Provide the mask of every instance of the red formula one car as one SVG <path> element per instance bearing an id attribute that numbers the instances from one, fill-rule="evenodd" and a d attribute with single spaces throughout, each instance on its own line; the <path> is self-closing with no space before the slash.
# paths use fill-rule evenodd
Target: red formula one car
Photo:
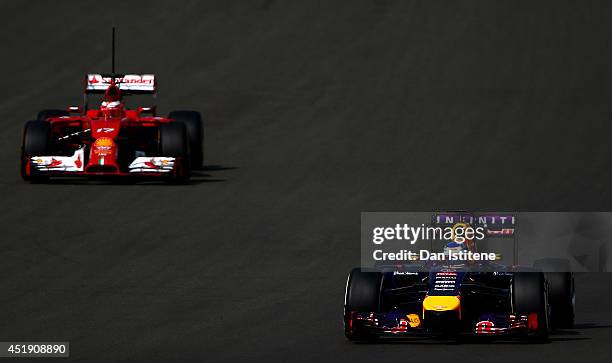
<path id="1" fill-rule="evenodd" d="M 139 107 L 131 109 L 126 106 L 125 96 L 140 94 L 156 94 L 156 81 L 154 75 L 138 75 L 134 74 L 118 75 L 89 74 L 86 81 L 84 106 L 72 106 L 65 110 L 44 110 L 39 112 L 37 119 L 26 123 L 24 128 L 21 159 L 21 174 L 24 180 L 35 182 L 58 176 L 123 176 L 157 178 L 171 182 L 184 182 L 189 180 L 192 169 L 201 168 L 203 160 L 203 127 L 200 113 L 193 111 L 173 111 L 166 117 L 157 117 L 155 107 Z M 89 98 L 94 94 L 102 95 L 99 108 L 88 109 Z"/>

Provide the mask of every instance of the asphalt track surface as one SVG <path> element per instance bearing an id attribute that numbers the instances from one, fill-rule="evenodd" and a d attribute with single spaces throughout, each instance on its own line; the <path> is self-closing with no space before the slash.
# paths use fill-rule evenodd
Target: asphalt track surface
<path id="1" fill-rule="evenodd" d="M 403 359 L 418 361 L 610 361 L 612 278 L 609 274 L 584 274 L 577 277 L 577 328 L 554 336 L 551 344 L 452 344 L 428 340 L 398 344 L 356 345 L 344 341 L 341 314 L 346 272 L 359 263 L 359 227 L 361 211 L 423 211 L 441 209 L 548 211 L 612 211 L 610 137 L 612 130 L 612 8 L 609 2 L 459 1 L 358 1 L 132 2 L 69 1 L 51 2 L 0 1 L 1 24 L 0 151 L 1 235 L 0 274 L 0 340 L 70 340 L 72 360 L 327 361 L 385 361 Z M 160 79 L 160 111 L 187 108 L 200 110 L 206 117 L 206 168 L 185 186 L 67 181 L 37 186 L 22 182 L 17 171 L 22 124 L 40 109 L 79 103 L 83 73 L 110 70 L 109 35 L 112 24 L 118 27 L 118 69 L 125 72 L 155 72 Z"/>

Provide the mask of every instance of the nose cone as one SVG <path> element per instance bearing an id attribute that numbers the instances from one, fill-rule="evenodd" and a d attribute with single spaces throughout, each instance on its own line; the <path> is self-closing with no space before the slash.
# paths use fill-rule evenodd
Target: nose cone
<path id="1" fill-rule="evenodd" d="M 456 296 L 427 296 L 423 302 L 423 318 L 424 326 L 432 332 L 447 333 L 453 334 L 459 332 L 461 325 L 461 320 L 460 299 Z"/>
<path id="2" fill-rule="evenodd" d="M 423 311 L 454 311 L 460 309 L 460 299 L 456 296 L 427 296 L 423 302 Z"/>

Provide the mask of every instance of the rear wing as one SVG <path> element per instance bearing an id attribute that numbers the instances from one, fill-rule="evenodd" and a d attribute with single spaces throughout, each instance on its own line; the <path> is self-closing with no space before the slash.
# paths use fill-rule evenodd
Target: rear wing
<path id="1" fill-rule="evenodd" d="M 518 265 L 518 240 L 516 231 L 518 222 L 517 214 L 509 213 L 474 213 L 460 211 L 456 212 L 437 212 L 432 215 L 432 226 L 447 227 L 451 227 L 457 223 L 466 223 L 475 228 L 480 227 L 484 228 L 484 233 L 488 242 L 491 242 L 496 239 L 504 241 L 508 240 L 512 241 L 512 264 Z"/>
<path id="2" fill-rule="evenodd" d="M 155 76 L 151 74 L 127 74 L 123 75 L 95 74 L 88 74 L 86 79 L 85 94 L 99 94 L 104 93 L 109 86 L 112 80 L 114 79 L 115 83 L 124 94 L 154 94 L 157 88 Z"/>
<path id="3" fill-rule="evenodd" d="M 466 223 L 474 227 L 483 227 L 488 238 L 489 237 L 513 237 L 515 234 L 517 219 L 516 215 L 509 213 L 480 213 L 476 214 L 467 212 L 439 212 L 433 214 L 432 224 L 436 226 L 452 226 L 457 223 Z"/>

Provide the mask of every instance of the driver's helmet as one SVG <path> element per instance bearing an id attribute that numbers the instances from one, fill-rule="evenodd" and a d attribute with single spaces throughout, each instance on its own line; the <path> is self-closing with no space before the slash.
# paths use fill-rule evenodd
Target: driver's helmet
<path id="1" fill-rule="evenodd" d="M 471 226 L 466 223 L 456 223 L 451 229 L 451 239 L 444 248 L 444 252 L 445 254 L 461 252 L 462 251 L 470 251 L 475 252 L 475 244 L 473 240 L 466 237 L 465 234 L 465 230 Z"/>
<path id="2" fill-rule="evenodd" d="M 121 92 L 119 88 L 113 82 L 105 92 L 103 100 L 100 109 L 105 116 L 106 117 L 122 117 L 124 108 Z"/>

